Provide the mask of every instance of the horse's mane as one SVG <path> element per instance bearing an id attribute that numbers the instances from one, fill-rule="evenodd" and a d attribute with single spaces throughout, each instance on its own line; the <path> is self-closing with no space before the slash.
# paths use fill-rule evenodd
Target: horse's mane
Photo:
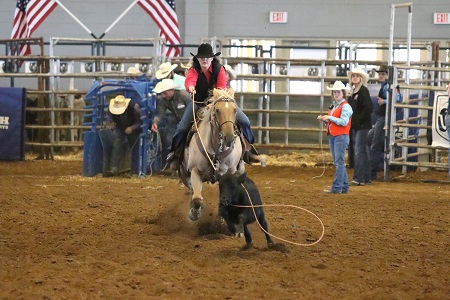
<path id="1" fill-rule="evenodd" d="M 200 109 L 199 109 L 197 114 L 200 121 L 210 119 L 213 110 L 211 109 L 218 100 L 225 98 L 232 99 L 234 100 L 234 92 L 229 92 L 228 90 L 215 88 L 210 92 L 210 96 L 207 100 L 208 105 Z"/>

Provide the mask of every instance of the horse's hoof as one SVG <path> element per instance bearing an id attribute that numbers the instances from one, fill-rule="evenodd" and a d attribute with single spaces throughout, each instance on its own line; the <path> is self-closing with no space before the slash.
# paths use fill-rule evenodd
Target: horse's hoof
<path id="1" fill-rule="evenodd" d="M 198 221 L 201 216 L 201 208 L 195 209 L 196 208 L 191 208 L 189 212 L 189 218 L 193 221 Z"/>
<path id="2" fill-rule="evenodd" d="M 260 158 L 261 158 L 260 161 L 261 167 L 266 167 L 267 165 L 267 160 L 265 156 L 261 155 Z"/>
<path id="3" fill-rule="evenodd" d="M 192 200 L 192 205 L 193 203 L 194 208 L 198 209 L 202 207 L 203 203 L 203 199 L 197 198 L 196 198 Z"/>
<path id="4" fill-rule="evenodd" d="M 241 246 L 241 251 L 245 251 L 250 249 L 253 248 L 253 244 L 251 241 L 250 243 L 246 243 L 242 248 Z"/>

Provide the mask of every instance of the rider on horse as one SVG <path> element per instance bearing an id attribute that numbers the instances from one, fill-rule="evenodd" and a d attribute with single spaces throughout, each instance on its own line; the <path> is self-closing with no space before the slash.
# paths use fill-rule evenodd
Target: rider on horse
<path id="1" fill-rule="evenodd" d="M 198 48 L 197 55 L 191 54 L 193 57 L 193 64 L 186 75 L 185 86 L 187 91 L 194 95 L 194 104 L 190 101 L 185 110 L 181 120 L 178 124 L 176 131 L 172 140 L 172 144 L 170 152 L 167 157 L 167 161 L 175 171 L 178 167 L 178 164 L 186 139 L 187 134 L 194 119 L 192 111 L 192 105 L 195 105 L 195 112 L 199 108 L 206 106 L 211 90 L 217 88 L 226 89 L 226 72 L 224 68 L 216 57 L 222 53 L 218 52 L 214 54 L 211 45 L 207 43 L 203 43 Z M 240 126 L 244 136 L 250 144 L 254 144 L 254 136 L 250 126 L 250 122 L 248 118 L 238 106 L 237 109 L 237 120 Z M 244 155 L 244 159 L 249 164 L 252 154 L 257 154 L 252 146 L 253 153 Z"/>

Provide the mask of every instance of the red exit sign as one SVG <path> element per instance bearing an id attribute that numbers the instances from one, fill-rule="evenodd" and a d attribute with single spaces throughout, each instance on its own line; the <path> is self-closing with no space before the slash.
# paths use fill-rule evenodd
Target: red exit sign
<path id="1" fill-rule="evenodd" d="M 434 13 L 434 24 L 450 24 L 450 13 Z"/>
<path id="2" fill-rule="evenodd" d="M 288 13 L 286 12 L 270 12 L 270 23 L 287 23 Z"/>

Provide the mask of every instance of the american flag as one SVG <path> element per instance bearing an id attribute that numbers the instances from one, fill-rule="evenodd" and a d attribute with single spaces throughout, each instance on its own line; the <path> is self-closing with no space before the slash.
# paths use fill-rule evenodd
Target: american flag
<path id="1" fill-rule="evenodd" d="M 166 52 L 166 57 L 173 57 L 180 56 L 181 51 L 179 47 L 170 47 L 170 45 L 180 44 L 180 32 L 179 32 L 177 16 L 175 8 L 175 0 L 139 0 L 138 3 L 152 18 L 155 21 L 159 28 L 159 33 L 160 37 L 165 38 L 167 47 Z"/>
<path id="2" fill-rule="evenodd" d="M 52 11 L 58 4 L 53 0 L 17 0 L 16 8 L 14 18 L 13 27 L 11 35 L 11 39 L 29 38 L 32 34 Z M 29 44 L 22 44 L 18 50 L 19 55 L 23 56 L 31 54 L 31 50 Z"/>

